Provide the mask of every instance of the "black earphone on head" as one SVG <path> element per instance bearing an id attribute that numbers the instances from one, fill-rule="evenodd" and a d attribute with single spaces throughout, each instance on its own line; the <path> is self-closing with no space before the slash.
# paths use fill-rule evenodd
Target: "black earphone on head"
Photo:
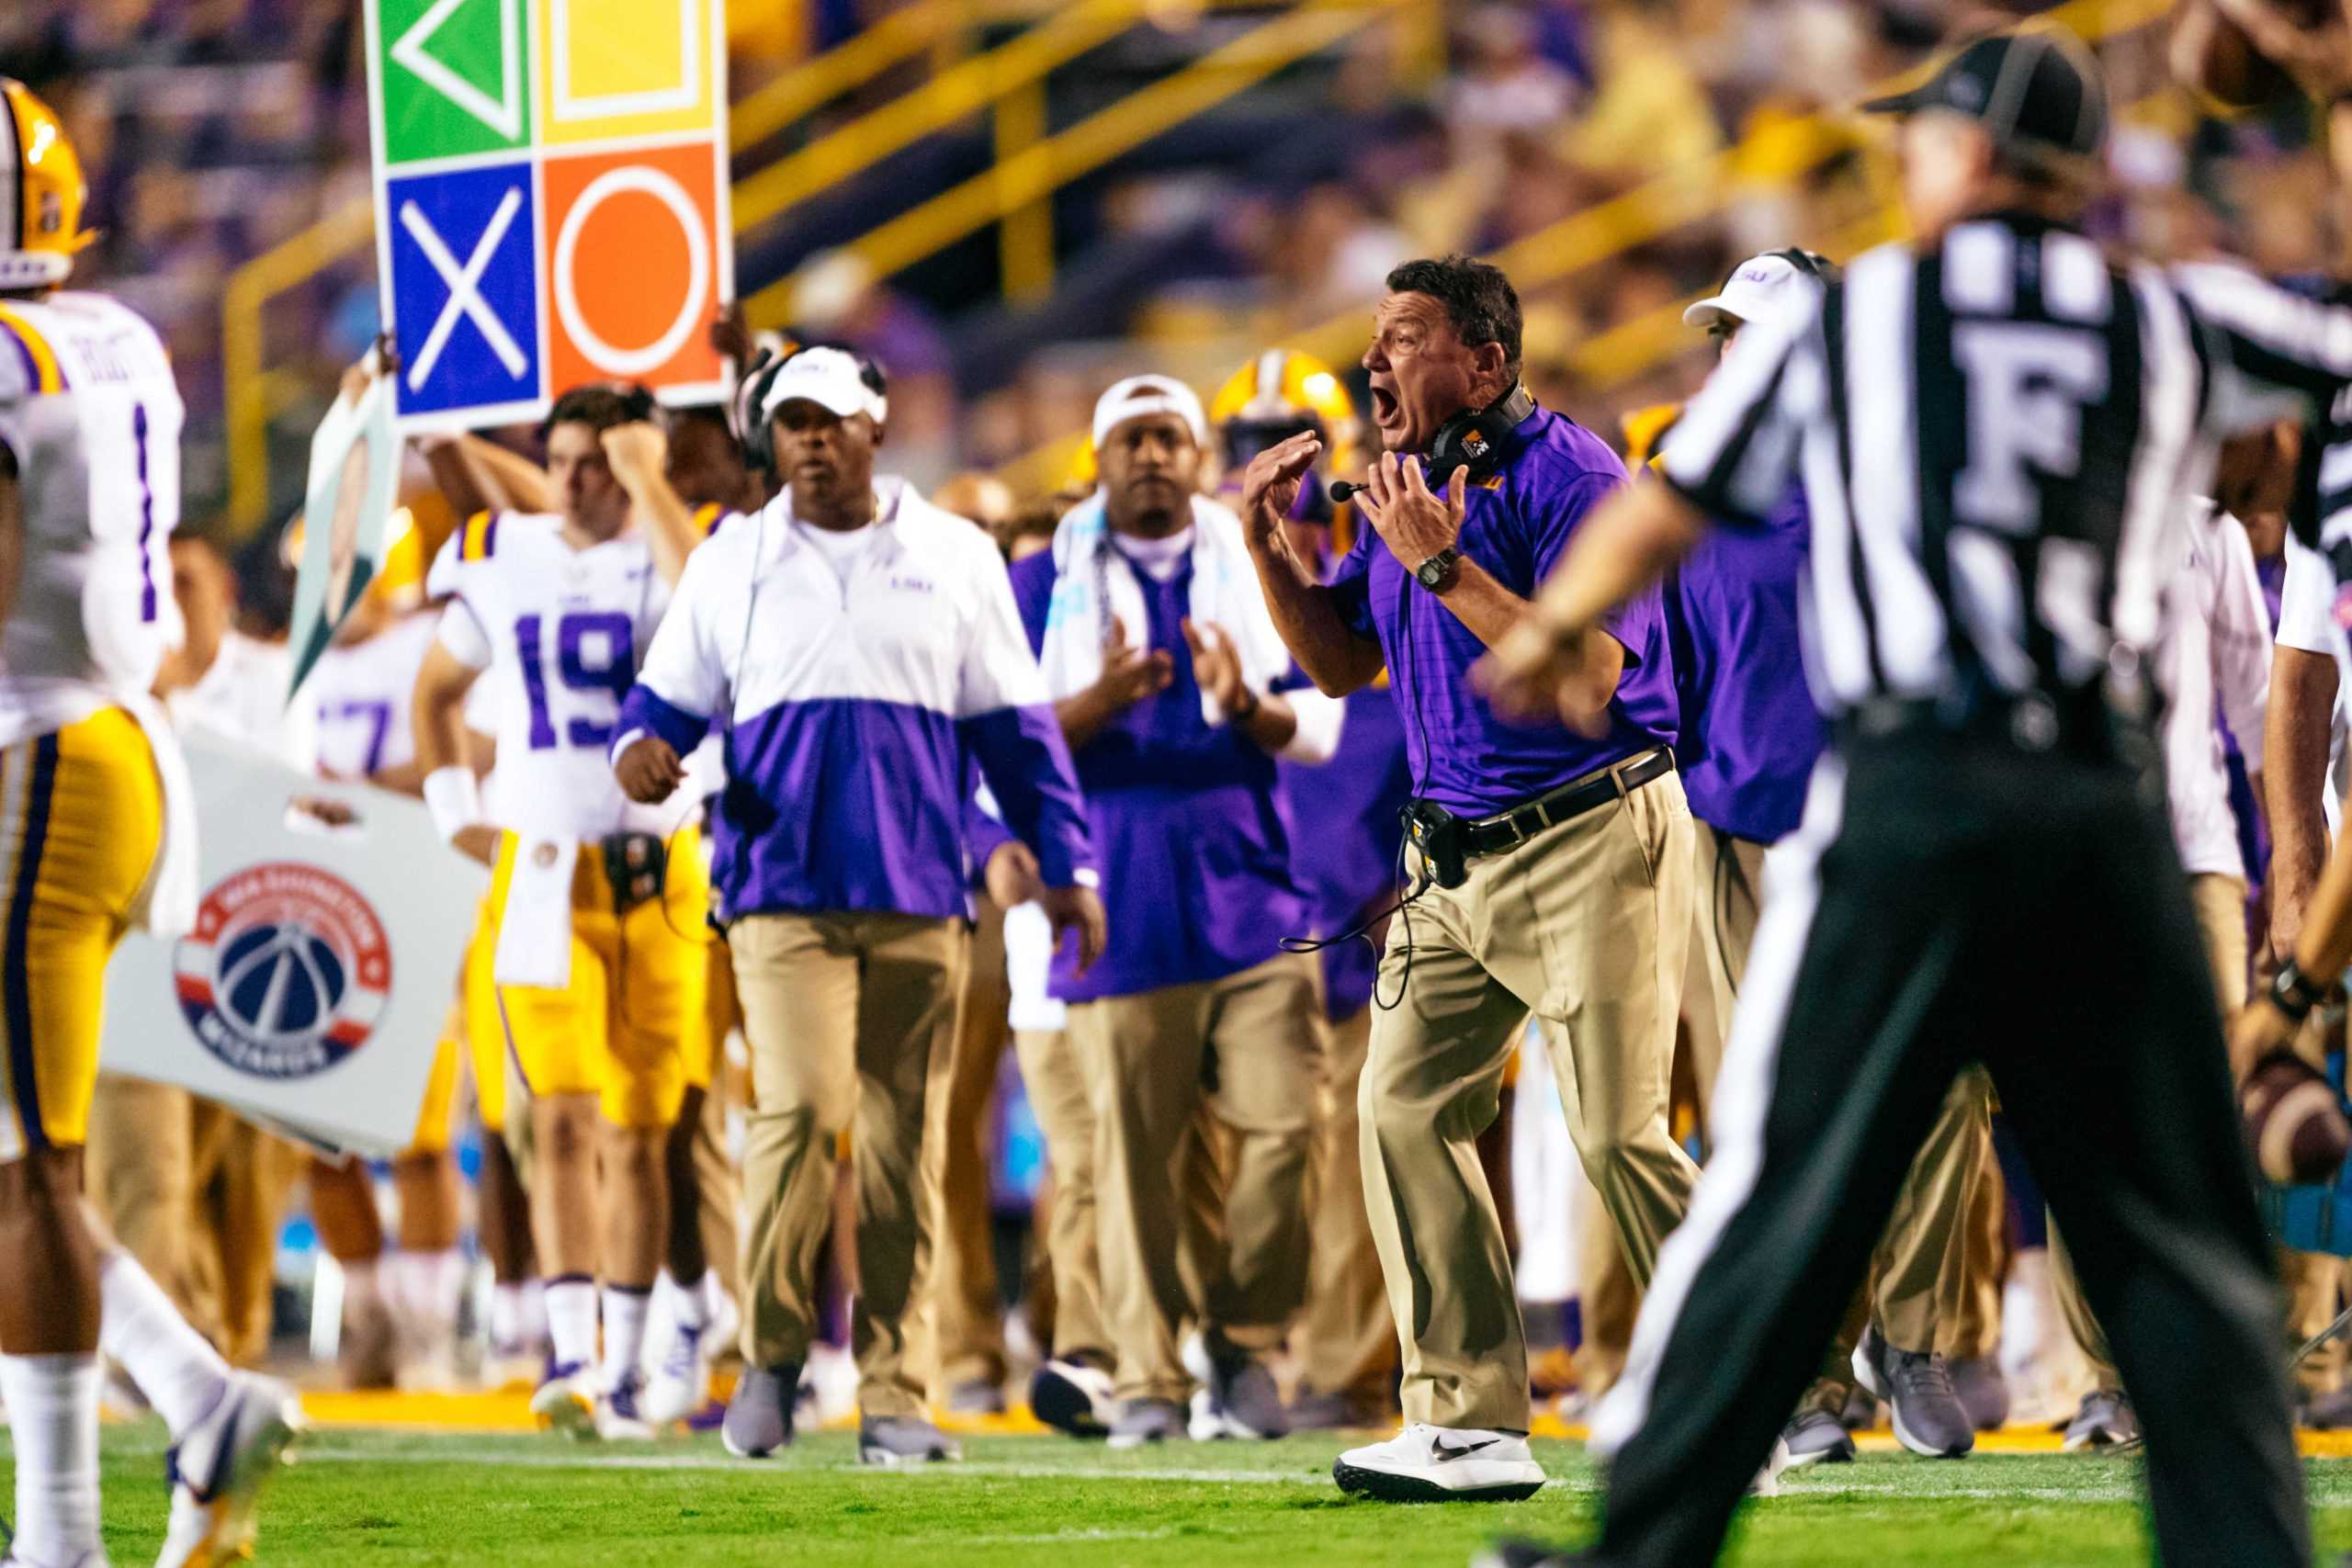
<path id="1" fill-rule="evenodd" d="M 845 344 L 796 340 L 787 353 L 768 355 L 752 364 L 740 380 L 730 413 L 749 467 L 772 473 L 776 466 L 773 427 L 765 406 L 776 378 L 794 358 L 813 348 L 831 348 L 849 355 L 857 365 L 861 382 L 877 397 L 888 398 L 888 382 L 882 367 L 868 355 Z"/>
<path id="2" fill-rule="evenodd" d="M 1503 397 L 1482 408 L 1463 410 L 1440 425 L 1424 455 L 1425 480 L 1433 491 L 1444 489 L 1457 469 L 1464 469 L 1471 483 L 1487 479 L 1498 469 L 1512 434 L 1537 408 L 1523 382 L 1516 382 Z M 1367 488 L 1363 484 L 1341 480 L 1332 483 L 1328 489 L 1334 502 L 1345 501 Z"/>

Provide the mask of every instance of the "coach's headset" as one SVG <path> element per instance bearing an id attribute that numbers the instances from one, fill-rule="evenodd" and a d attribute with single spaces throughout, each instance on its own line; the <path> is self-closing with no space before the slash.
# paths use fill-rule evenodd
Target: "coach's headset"
<path id="1" fill-rule="evenodd" d="M 793 358 L 810 348 L 830 347 L 849 355 L 856 363 L 861 382 L 877 397 L 888 398 L 887 378 L 878 364 L 864 353 L 843 344 L 795 340 L 787 352 L 767 355 L 750 367 L 740 381 L 730 412 L 737 436 L 748 464 L 756 469 L 774 473 L 776 462 L 772 421 L 765 404 L 775 379 Z"/>
<path id="2" fill-rule="evenodd" d="M 1456 470 L 1466 470 L 1470 483 L 1490 479 L 1500 468 L 1509 437 L 1537 408 L 1523 382 L 1518 382 L 1501 398 L 1480 409 L 1461 411 L 1440 425 L 1422 458 L 1427 482 L 1432 491 L 1442 491 Z M 1333 502 L 1345 502 L 1368 488 L 1363 482 L 1335 481 L 1328 488 Z"/>

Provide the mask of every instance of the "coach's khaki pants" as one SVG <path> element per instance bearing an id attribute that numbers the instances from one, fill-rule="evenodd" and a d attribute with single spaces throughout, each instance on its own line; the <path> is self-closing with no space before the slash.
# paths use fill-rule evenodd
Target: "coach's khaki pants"
<path id="1" fill-rule="evenodd" d="M 1306 1190 L 1320 1072 L 1316 974 L 1306 955 L 1284 954 L 1227 978 L 1075 1004 L 1069 1010 L 1069 1032 L 1084 1058 L 1096 1123 L 1095 1174 L 1103 1314 L 1116 1358 L 1115 1391 L 1122 1399 L 1184 1400 L 1193 1386 L 1177 1353 L 1182 1325 L 1196 1312 L 1212 1348 L 1261 1352 L 1277 1348 L 1305 1293 L 1310 1240 Z M 1178 1176 L 1191 1166 L 1184 1146 L 1205 1107 L 1216 1125 L 1198 1130 L 1204 1142 L 1225 1145 L 1224 1242 L 1209 1277 L 1187 1288 L 1185 1206 Z"/>
<path id="2" fill-rule="evenodd" d="M 1001 1383 L 1006 1374 L 1003 1326 L 994 1260 L 987 1134 L 999 1066 L 1009 1038 L 1010 993 L 1003 942 L 1003 911 L 985 897 L 978 898 L 967 977 L 952 1048 L 933 1061 L 923 1155 L 924 1192 L 933 1207 L 933 1250 L 925 1287 L 933 1355 L 933 1396 L 944 1402 L 954 1389 L 967 1382 Z"/>
<path id="3" fill-rule="evenodd" d="M 1530 1010 L 1541 1021 L 1570 1131 L 1588 1175 L 1614 1219 L 1635 1279 L 1646 1280 L 1662 1238 L 1681 1218 L 1698 1171 L 1667 1129 L 1670 1055 L 1691 926 L 1690 818 L 1679 777 L 1669 774 L 1536 836 L 1516 851 L 1475 861 L 1462 887 L 1428 890 L 1391 923 L 1379 973 L 1383 994 L 1403 994 L 1399 1007 L 1375 1013 L 1360 1098 L 1366 1204 L 1401 1345 L 1404 1419 L 1449 1427 L 1525 1431 L 1531 1416 L 1525 1344 L 1504 1236 L 1475 1143 L 1497 1113 L 1504 1070 Z"/>
<path id="4" fill-rule="evenodd" d="M 1327 1027 L 1322 1125 L 1317 1133 L 1312 1203 L 1313 1238 L 1306 1303 L 1293 1337 L 1302 1393 L 1346 1395 L 1367 1413 L 1386 1407 L 1397 1359 L 1397 1334 L 1387 1307 L 1379 1258 L 1366 1211 L 1362 1175 L 1359 1090 L 1372 1029 L 1370 1007 Z"/>
<path id="5" fill-rule="evenodd" d="M 1044 1243 L 1055 1304 L 1050 1352 L 1054 1358 L 1090 1359 L 1107 1369 L 1112 1363 L 1111 1341 L 1102 1315 L 1095 1179 L 1095 1123 L 1084 1059 L 1067 1031 L 1016 1031 L 1014 1043 L 1029 1100 L 1046 1145 L 1052 1182 Z"/>
<path id="6" fill-rule="evenodd" d="M 2188 876 L 2190 899 L 2224 1021 L 2233 1018 L 2246 1004 L 2248 950 L 2245 919 L 2246 887 L 2243 879 L 2218 873 L 2197 873 Z M 2110 1393 L 2120 1390 L 2120 1379 L 2104 1333 L 2085 1302 L 2064 1242 L 2053 1222 L 2049 1234 L 2053 1289 L 2070 1332 L 2089 1362 L 2098 1388 Z M 2299 1306 L 2291 1301 L 2288 1308 L 2288 1333 L 2299 1317 Z M 2288 1272 L 2290 1288 L 2305 1284 L 2299 1271 Z M 2233 1063 L 2233 1080 L 2242 1077 L 2242 1064 Z M 2321 1327 L 2335 1314 L 2332 1306 L 2316 1325 Z"/>
<path id="7" fill-rule="evenodd" d="M 85 1160 L 87 1190 L 102 1223 L 164 1290 L 187 1320 L 238 1365 L 258 1364 L 268 1349 L 278 1228 L 304 1161 L 293 1145 L 255 1129 L 224 1108 L 175 1087 L 105 1073 L 94 1094 Z"/>
<path id="8" fill-rule="evenodd" d="M 1872 1261 L 1867 1289 L 1858 1293 L 1826 1358 L 1822 1380 L 1840 1390 L 1839 1405 L 1853 1381 L 1850 1358 L 1867 1323 L 1874 1322 L 1891 1348 L 1957 1357 L 1974 1354 L 1978 1327 L 1970 1318 L 1969 1250 L 1973 1245 L 1972 1222 L 1981 1192 L 1994 1171 L 1990 1125 L 1991 1089 L 1989 1074 L 1973 1066 L 1956 1076 L 1901 1189 Z"/>
<path id="9" fill-rule="evenodd" d="M 949 1050 L 969 946 L 960 921 L 874 913 L 746 915 L 729 931 L 757 1102 L 748 1114 L 744 1184 L 750 1213 L 741 1269 L 747 1295 L 742 1353 L 756 1367 L 804 1362 L 817 1328 L 816 1269 L 831 1220 L 836 1137 L 851 1132 L 859 1287 L 851 1330 L 864 1417 L 917 1415 L 922 1411 L 922 1374 L 908 1348 L 919 1310 L 912 1291 L 930 1219 L 920 1179 L 927 1084 L 934 1055 Z"/>
<path id="10" fill-rule="evenodd" d="M 1717 1081 L 1749 950 L 1759 915 L 1767 846 L 1693 820 L 1694 923 L 1680 1011 L 1687 1027 L 1684 1038 L 1702 1122 Z"/>

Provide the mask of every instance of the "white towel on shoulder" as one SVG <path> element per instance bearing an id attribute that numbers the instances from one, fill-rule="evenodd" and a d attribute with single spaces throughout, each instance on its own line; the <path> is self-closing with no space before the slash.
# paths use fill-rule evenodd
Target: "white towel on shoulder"
<path id="1" fill-rule="evenodd" d="M 1131 642 L 1139 642 L 1148 632 L 1148 612 L 1135 568 L 1112 541 L 1102 495 L 1099 491 L 1062 518 L 1051 547 L 1057 572 L 1040 657 L 1049 695 L 1057 701 L 1087 689 L 1102 674 L 1105 638 L 1114 615 Z M 1195 625 L 1214 625 L 1234 644 L 1249 688 L 1263 697 L 1289 672 L 1293 661 L 1267 607 L 1238 517 L 1217 501 L 1197 495 L 1193 500 L 1192 576 L 1188 614 Z M 1337 746 L 1343 705 L 1308 687 L 1283 693 L 1297 718 L 1297 731 L 1282 754 L 1303 762 L 1327 761 Z M 1204 688 L 1203 716 L 1213 728 L 1227 722 L 1224 711 Z"/>

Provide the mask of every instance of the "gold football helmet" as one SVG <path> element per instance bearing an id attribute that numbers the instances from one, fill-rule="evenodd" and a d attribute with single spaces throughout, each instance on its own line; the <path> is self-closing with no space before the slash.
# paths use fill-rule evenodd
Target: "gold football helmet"
<path id="1" fill-rule="evenodd" d="M 1261 449 L 1303 430 L 1317 430 L 1325 444 L 1326 460 L 1336 472 L 1351 471 L 1362 425 L 1346 389 L 1326 365 L 1305 354 L 1274 348 L 1256 356 L 1227 380 L 1213 400 L 1207 416 L 1224 442 L 1226 463 L 1236 472 Z"/>
<path id="2" fill-rule="evenodd" d="M 0 77 L 0 289 L 13 290 L 62 285 L 71 272 L 74 256 L 96 237 L 80 226 L 88 193 L 80 161 L 57 114 L 17 80 Z"/>

